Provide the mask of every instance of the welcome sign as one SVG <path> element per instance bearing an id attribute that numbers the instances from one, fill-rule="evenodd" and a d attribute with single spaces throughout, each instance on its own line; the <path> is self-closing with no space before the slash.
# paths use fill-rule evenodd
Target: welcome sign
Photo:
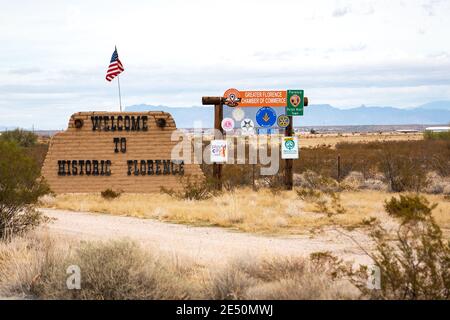
<path id="1" fill-rule="evenodd" d="M 176 189 L 180 189 L 179 177 L 185 175 L 197 176 L 203 178 L 203 174 L 198 164 L 185 164 L 183 160 L 171 159 L 172 150 L 179 141 L 171 141 L 171 135 L 177 129 L 174 120 L 170 114 L 163 112 L 155 112 L 131 112 L 127 113 L 109 112 L 83 112 L 72 115 L 69 122 L 68 129 L 64 132 L 56 134 L 51 140 L 49 150 L 42 171 L 43 175 L 55 193 L 71 193 L 100 192 L 107 189 L 120 190 L 127 192 L 159 192 L 161 186 Z"/>

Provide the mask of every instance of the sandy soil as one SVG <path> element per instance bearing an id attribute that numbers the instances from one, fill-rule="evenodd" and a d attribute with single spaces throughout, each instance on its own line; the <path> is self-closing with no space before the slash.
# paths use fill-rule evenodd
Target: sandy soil
<path id="1" fill-rule="evenodd" d="M 225 263 L 231 259 L 246 256 L 256 257 L 263 256 L 305 256 L 317 251 L 329 251 L 347 260 L 353 260 L 359 263 L 370 263 L 370 259 L 366 257 L 361 249 L 348 237 L 333 229 L 329 229 L 313 236 L 270 236 L 261 236 L 236 232 L 221 228 L 207 227 L 196 227 L 160 222 L 155 220 L 111 215 L 48 209 L 41 209 L 45 214 L 55 220 L 43 228 L 51 233 L 63 236 L 69 236 L 79 240 L 105 240 L 123 238 L 127 238 L 137 241 L 145 247 L 156 248 L 177 257 L 190 259 L 204 265 L 219 264 Z M 360 243 L 369 243 L 366 235 L 360 231 L 354 231 L 350 233 L 345 231 Z"/>

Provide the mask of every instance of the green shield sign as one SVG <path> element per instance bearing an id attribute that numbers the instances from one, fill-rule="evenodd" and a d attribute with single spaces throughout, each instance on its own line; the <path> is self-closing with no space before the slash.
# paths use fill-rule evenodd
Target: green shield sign
<path id="1" fill-rule="evenodd" d="M 287 101 L 286 114 L 289 116 L 301 116 L 303 115 L 304 103 L 304 90 L 287 90 Z"/>

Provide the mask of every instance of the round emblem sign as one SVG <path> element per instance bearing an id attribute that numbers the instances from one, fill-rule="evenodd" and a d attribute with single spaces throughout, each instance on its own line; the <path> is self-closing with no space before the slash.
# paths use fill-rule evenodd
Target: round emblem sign
<path id="1" fill-rule="evenodd" d="M 262 107 L 257 111 L 256 116 L 256 120 L 258 124 L 262 127 L 270 127 L 274 125 L 277 119 L 276 113 L 274 109 L 270 107 Z"/>
<path id="2" fill-rule="evenodd" d="M 234 120 L 231 118 L 224 118 L 221 123 L 221 128 L 227 132 L 232 131 L 234 128 Z"/>
<path id="3" fill-rule="evenodd" d="M 246 118 L 248 119 L 244 119 L 241 123 L 241 132 L 244 134 L 253 134 L 254 132 L 254 124 L 253 120 Z"/>
<path id="4" fill-rule="evenodd" d="M 235 108 L 232 113 L 233 118 L 237 121 L 241 121 L 244 117 L 245 116 L 245 112 L 240 108 Z"/>
<path id="5" fill-rule="evenodd" d="M 290 122 L 289 117 L 283 114 L 284 115 L 280 115 L 277 120 L 277 123 L 279 127 L 286 128 L 288 126 Z"/>
<path id="6" fill-rule="evenodd" d="M 295 145 L 295 142 L 292 140 L 288 140 L 286 141 L 285 142 L 285 147 L 289 150 L 290 150 L 294 149 Z"/>
<path id="7" fill-rule="evenodd" d="M 232 89 L 228 89 L 224 94 L 225 100 L 225 104 L 231 107 L 236 107 L 240 101 L 240 94 L 238 90 L 233 88 Z"/>
<path id="8" fill-rule="evenodd" d="M 298 107 L 300 104 L 301 100 L 300 96 L 295 94 L 290 97 L 290 102 L 293 107 Z"/>

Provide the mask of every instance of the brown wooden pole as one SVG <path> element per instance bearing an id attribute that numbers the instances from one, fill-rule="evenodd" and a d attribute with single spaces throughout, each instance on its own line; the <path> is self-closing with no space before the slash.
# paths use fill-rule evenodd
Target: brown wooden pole
<path id="1" fill-rule="evenodd" d="M 214 129 L 218 130 L 223 134 L 223 129 L 221 128 L 221 124 L 223 117 L 223 108 L 224 98 L 216 96 L 203 96 L 202 99 L 202 105 L 214 105 Z M 213 177 L 215 181 L 215 185 L 216 189 L 221 190 L 222 188 L 222 183 L 221 179 L 222 173 L 222 164 L 217 163 L 213 163 Z M 215 139 L 223 138 L 215 134 Z"/>
<path id="2" fill-rule="evenodd" d="M 219 136 L 219 134 L 215 133 L 215 139 L 223 139 L 223 136 L 224 132 L 221 126 L 221 123 L 223 119 L 223 105 L 220 101 L 218 105 L 217 103 L 214 108 L 214 129 L 219 131 L 222 133 L 222 137 Z M 215 185 L 217 190 L 222 190 L 222 168 L 223 164 L 218 163 L 214 163 L 213 166 L 213 176 L 215 181 Z"/>
<path id="3" fill-rule="evenodd" d="M 224 99 L 223 97 L 211 96 L 205 96 L 203 97 L 202 98 L 202 104 L 205 105 L 215 105 L 222 104 Z"/>
<path id="4" fill-rule="evenodd" d="M 285 186 L 286 190 L 293 190 L 293 159 L 285 159 L 285 177 L 284 175 Z M 293 130 L 293 117 L 289 115 L 289 125 L 286 127 L 285 132 L 285 136 L 289 137 L 292 136 Z"/>
<path id="5" fill-rule="evenodd" d="M 285 159 L 285 174 L 284 178 L 286 190 L 293 190 L 293 159 Z M 295 135 L 294 131 L 293 122 L 293 117 L 289 115 L 289 125 L 286 127 L 285 132 L 285 136 L 291 136 Z M 308 106 L 309 102 L 308 97 L 304 97 L 304 107 Z"/>

